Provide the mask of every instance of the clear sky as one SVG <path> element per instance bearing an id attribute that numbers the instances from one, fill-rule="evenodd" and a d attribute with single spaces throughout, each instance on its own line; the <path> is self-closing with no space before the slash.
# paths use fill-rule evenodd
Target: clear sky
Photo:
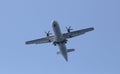
<path id="1" fill-rule="evenodd" d="M 0 74 L 120 74 L 120 19 L 120 0 L 0 0 Z M 70 40 L 69 41 L 67 45 L 67 48 L 75 48 L 76 50 L 75 52 L 69 53 L 69 60 L 67 63 L 61 55 L 56 55 L 56 53 L 59 49 L 52 44 L 32 45 L 25 45 L 25 41 L 29 40 L 34 39 L 40 38 L 45 36 L 45 31 L 49 31 L 50 30 L 52 34 L 53 32 L 51 25 L 51 21 L 53 20 L 57 20 L 60 25 L 62 32 L 66 32 L 65 26 L 71 26 L 75 30 L 81 29 L 89 27 L 93 27 L 96 29 L 93 31 L 85 34 Z"/>

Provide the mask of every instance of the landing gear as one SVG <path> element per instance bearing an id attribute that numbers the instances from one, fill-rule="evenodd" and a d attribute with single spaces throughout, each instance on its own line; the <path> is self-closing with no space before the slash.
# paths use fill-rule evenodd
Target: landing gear
<path id="1" fill-rule="evenodd" d="M 56 46 L 58 44 L 55 42 L 53 42 L 53 45 Z"/>
<path id="2" fill-rule="evenodd" d="M 53 45 L 56 46 L 58 44 L 66 44 L 67 42 L 67 40 L 62 40 L 64 41 L 57 42 L 53 42 Z"/>

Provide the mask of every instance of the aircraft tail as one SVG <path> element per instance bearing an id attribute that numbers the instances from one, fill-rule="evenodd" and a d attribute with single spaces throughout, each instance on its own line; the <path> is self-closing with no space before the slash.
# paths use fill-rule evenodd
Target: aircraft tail
<path id="1" fill-rule="evenodd" d="M 75 49 L 67 49 L 67 53 L 75 51 Z M 59 52 L 58 50 L 57 54 L 61 54 L 60 50 Z"/>

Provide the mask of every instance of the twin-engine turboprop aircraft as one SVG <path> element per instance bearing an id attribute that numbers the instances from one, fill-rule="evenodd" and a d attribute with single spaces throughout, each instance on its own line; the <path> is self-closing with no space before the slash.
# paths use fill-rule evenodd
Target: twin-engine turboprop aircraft
<path id="1" fill-rule="evenodd" d="M 52 22 L 52 26 L 54 33 L 54 35 L 52 36 L 49 35 L 51 34 L 49 30 L 48 33 L 46 31 L 46 37 L 38 39 L 27 41 L 26 40 L 26 44 L 35 44 L 48 43 L 52 42 L 56 47 L 56 45 L 59 47 L 60 51 L 56 53 L 58 54 L 61 54 L 64 58 L 67 62 L 68 60 L 68 54 L 66 54 L 73 51 L 76 49 L 68 49 L 66 48 L 66 44 L 68 40 L 67 39 L 75 37 L 86 33 L 87 32 L 94 30 L 94 28 L 92 27 L 84 29 L 74 31 L 70 31 L 72 30 L 71 27 L 69 27 L 67 28 L 66 26 L 67 32 L 68 33 L 61 33 L 61 31 L 58 23 L 56 22 L 58 21 L 54 21 Z"/>

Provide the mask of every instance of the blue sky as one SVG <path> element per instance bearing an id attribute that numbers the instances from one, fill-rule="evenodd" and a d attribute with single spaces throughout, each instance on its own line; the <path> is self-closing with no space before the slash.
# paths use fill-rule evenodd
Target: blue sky
<path id="1" fill-rule="evenodd" d="M 0 74 L 74 74 L 120 74 L 120 53 L 119 55 L 120 49 L 120 28 L 120 1 L 118 0 L 63 0 L 10 0 L 0 0 Z M 93 31 L 85 34 L 70 40 L 69 41 L 67 45 L 67 48 L 75 48 L 76 50 L 75 52 L 71 53 L 69 53 L 69 60 L 70 61 L 66 62 L 61 55 L 56 55 L 57 50 L 58 52 L 58 47 L 54 47 L 52 44 L 32 45 L 25 45 L 25 41 L 33 39 L 40 38 L 45 36 L 45 31 L 49 31 L 49 30 L 53 33 L 51 25 L 51 20 L 56 20 L 59 22 L 62 32 L 66 32 L 65 26 L 72 26 L 73 30 L 81 29 L 89 27 L 93 27 L 96 29 Z"/>

